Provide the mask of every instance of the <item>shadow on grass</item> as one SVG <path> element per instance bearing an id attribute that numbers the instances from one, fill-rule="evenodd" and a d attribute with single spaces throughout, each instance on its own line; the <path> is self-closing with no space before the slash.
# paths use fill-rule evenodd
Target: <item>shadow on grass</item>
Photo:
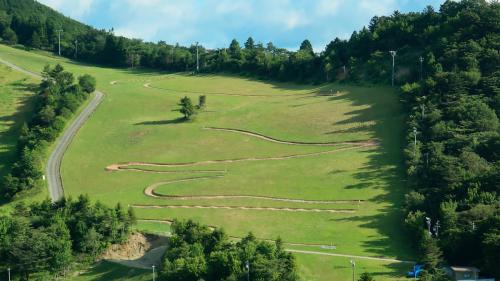
<path id="1" fill-rule="evenodd" d="M 181 118 L 178 118 L 170 120 L 164 120 L 150 121 L 146 121 L 133 124 L 135 125 L 162 125 L 177 124 L 192 121 L 183 117 L 179 117 Z"/>
<path id="2" fill-rule="evenodd" d="M 135 280 L 133 281 L 151 280 L 152 276 L 149 270 L 126 267 L 121 265 L 106 261 L 102 261 L 91 268 L 86 272 L 79 275 L 71 280 L 82 281 L 97 281 L 120 280 Z"/>
<path id="3" fill-rule="evenodd" d="M 355 87 L 343 85 L 336 85 L 335 87 L 346 94 L 329 97 L 328 101 L 346 101 L 355 106 L 365 107 L 347 113 L 349 118 L 336 122 L 335 125 L 370 122 L 375 121 L 375 125 L 366 126 L 340 131 L 328 132 L 329 134 L 367 131 L 380 141 L 380 145 L 375 149 L 358 152 L 367 154 L 368 160 L 363 167 L 353 174 L 358 183 L 346 186 L 347 189 L 384 189 L 381 194 L 368 200 L 377 204 L 376 215 L 356 216 L 331 221 L 358 221 L 363 228 L 375 229 L 380 235 L 373 237 L 363 245 L 367 252 L 377 256 L 391 256 L 405 260 L 413 260 L 414 254 L 410 242 L 403 230 L 403 219 L 402 204 L 406 191 L 406 187 L 403 154 L 404 137 L 403 139 L 404 114 L 396 92 L 391 87 L 378 87 L 368 91 L 366 87 Z"/>

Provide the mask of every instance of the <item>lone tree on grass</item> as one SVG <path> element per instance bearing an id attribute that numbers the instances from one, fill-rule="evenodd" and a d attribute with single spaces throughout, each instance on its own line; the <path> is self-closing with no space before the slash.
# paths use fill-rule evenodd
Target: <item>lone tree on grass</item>
<path id="1" fill-rule="evenodd" d="M 178 105 L 180 106 L 180 107 L 179 111 L 183 114 L 185 119 L 189 119 L 196 113 L 196 109 L 191 100 L 191 99 L 186 96 L 183 99 L 182 97 Z"/>

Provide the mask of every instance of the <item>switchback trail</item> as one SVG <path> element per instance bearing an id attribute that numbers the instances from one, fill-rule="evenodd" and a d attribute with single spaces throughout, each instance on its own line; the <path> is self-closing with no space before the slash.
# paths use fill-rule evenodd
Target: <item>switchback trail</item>
<path id="1" fill-rule="evenodd" d="M 64 193 L 60 170 L 62 159 L 67 148 L 78 131 L 94 111 L 103 99 L 104 95 L 102 92 L 96 90 L 93 99 L 88 104 L 66 129 L 64 131 L 63 135 L 58 138 L 55 146 L 49 157 L 46 167 L 46 173 L 49 192 L 52 202 L 56 202 L 64 197 Z M 0 62 L 14 69 L 23 73 L 39 79 L 43 79 L 38 73 L 32 72 L 0 58 Z"/>
<path id="2" fill-rule="evenodd" d="M 151 205 L 137 204 L 133 204 L 131 207 L 141 209 L 215 209 L 238 210 L 247 210 L 270 211 L 274 211 L 297 212 L 305 212 L 324 213 L 322 212 L 331 213 L 347 213 L 349 214 L 357 212 L 355 209 L 330 209 L 308 208 L 303 208 L 281 207 L 264 207 L 242 206 L 227 206 L 205 205 Z"/>
<path id="3" fill-rule="evenodd" d="M 117 163 L 109 165 L 106 168 L 107 171 L 117 171 L 127 169 L 131 166 L 139 166 L 162 167 L 185 167 L 205 165 L 214 164 L 218 164 L 233 163 L 251 161 L 263 161 L 280 160 L 300 158 L 316 156 L 336 153 L 349 150 L 357 149 L 379 145 L 375 143 L 364 143 L 359 145 L 348 147 L 341 148 L 333 150 L 301 154 L 295 154 L 282 156 L 268 157 L 257 157 L 243 158 L 229 159 L 211 160 L 207 160 L 195 162 L 173 163 L 158 163 L 136 162 Z"/>
<path id="4" fill-rule="evenodd" d="M 192 181 L 208 179 L 214 179 L 223 177 L 223 174 L 218 176 L 194 177 L 161 182 L 155 183 L 145 188 L 144 192 L 146 196 L 157 198 L 161 198 L 173 200 L 207 199 L 254 199 L 276 201 L 295 203 L 318 204 L 359 204 L 365 201 L 363 200 L 311 200 L 299 199 L 285 198 L 266 196 L 242 195 L 170 195 L 160 194 L 154 191 L 157 187 L 170 184 Z"/>
<path id="5" fill-rule="evenodd" d="M 289 145 L 314 146 L 326 146 L 349 145 L 378 145 L 378 140 L 371 140 L 349 141 L 327 142 L 305 142 L 289 141 L 281 140 L 246 130 L 228 128 L 210 127 L 204 127 L 204 129 L 209 130 L 221 131 L 237 133 L 246 135 L 272 142 L 277 143 Z"/>
<path id="6" fill-rule="evenodd" d="M 308 96 L 312 96 L 316 94 L 312 93 L 290 94 L 239 94 L 220 92 L 206 92 L 190 90 L 183 90 L 153 86 L 152 87 L 151 83 L 147 83 L 143 85 L 143 86 L 147 88 L 151 88 L 155 89 L 168 91 L 182 93 L 200 94 L 207 95 L 233 96 L 244 97 L 287 97 Z"/>

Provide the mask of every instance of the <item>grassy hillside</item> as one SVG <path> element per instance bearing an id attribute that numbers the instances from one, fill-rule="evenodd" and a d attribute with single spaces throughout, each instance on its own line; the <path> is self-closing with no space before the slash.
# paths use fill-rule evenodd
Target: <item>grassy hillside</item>
<path id="1" fill-rule="evenodd" d="M 98 88 L 106 94 L 105 100 L 76 137 L 63 160 L 62 171 L 66 194 L 74 197 L 83 192 L 111 206 L 118 202 L 136 207 L 137 216 L 142 219 L 169 220 L 175 218 L 192 218 L 203 223 L 223 227 L 231 236 L 242 236 L 250 230 L 259 238 L 272 239 L 281 236 L 286 243 L 300 243 L 305 245 L 286 244 L 288 248 L 361 256 L 412 259 L 412 254 L 398 227 L 401 220 L 399 209 L 404 187 L 401 165 L 401 129 L 402 115 L 397 96 L 389 87 L 358 87 L 333 84 L 312 87 L 290 84 L 262 82 L 228 76 L 192 76 L 181 74 L 168 75 L 142 70 L 112 69 L 88 66 L 41 54 L 29 53 L 0 45 L 0 56 L 30 70 L 38 71 L 47 63 L 61 63 L 75 74 L 90 73 L 98 78 Z M 306 280 L 331 280 L 332 276 L 344 279 L 350 276 L 349 258 L 297 254 L 300 268 Z M 360 259 L 358 271 L 374 272 L 379 280 L 398 279 L 409 266 L 400 263 L 364 260 Z M 182 122 L 179 112 L 173 112 L 180 97 L 190 96 L 195 102 L 200 94 L 207 95 L 207 107 L 192 122 Z M 125 162 L 169 163 L 175 166 L 130 165 L 129 170 L 112 172 L 105 170 L 109 165 Z M 144 194 L 145 188 L 159 182 L 154 194 L 162 196 L 183 196 L 183 200 L 172 198 L 153 198 Z M 242 130 L 269 137 L 265 138 L 238 131 L 215 131 L 207 127 L 215 127 Z M 149 222 L 139 228 L 160 229 L 155 223 Z M 310 143 L 343 142 L 334 145 L 318 146 Z M 319 245 L 336 245 L 336 250 L 323 249 Z M 310 145 L 291 145 L 284 142 L 304 142 Z M 361 146 L 354 142 L 362 140 L 371 145 Z M 280 144 L 269 138 L 281 140 Z M 195 199 L 188 196 L 204 196 Z"/>

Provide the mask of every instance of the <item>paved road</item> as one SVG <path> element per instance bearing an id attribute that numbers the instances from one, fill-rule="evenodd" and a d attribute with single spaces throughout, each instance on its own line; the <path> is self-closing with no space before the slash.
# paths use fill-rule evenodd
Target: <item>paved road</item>
<path id="1" fill-rule="evenodd" d="M 46 167 L 46 178 L 48 182 L 48 186 L 49 192 L 52 202 L 56 202 L 60 200 L 64 197 L 64 191 L 60 171 L 61 162 L 65 152 L 75 135 L 85 122 L 95 110 L 103 99 L 104 95 L 101 91 L 96 91 L 93 98 L 77 117 L 65 130 L 62 136 L 58 138 L 56 145 L 49 157 Z M 0 58 L 0 62 L 16 70 L 31 76 L 41 79 L 42 77 L 38 74 L 22 68 Z"/>
<path id="2" fill-rule="evenodd" d="M 61 163 L 65 152 L 75 135 L 101 102 L 103 99 L 104 95 L 101 91 L 96 91 L 94 97 L 88 104 L 66 129 L 63 134 L 58 140 L 54 149 L 49 157 L 46 168 L 46 174 L 50 196 L 53 202 L 56 202 L 60 200 L 64 197 L 64 192 L 60 170 Z"/>

